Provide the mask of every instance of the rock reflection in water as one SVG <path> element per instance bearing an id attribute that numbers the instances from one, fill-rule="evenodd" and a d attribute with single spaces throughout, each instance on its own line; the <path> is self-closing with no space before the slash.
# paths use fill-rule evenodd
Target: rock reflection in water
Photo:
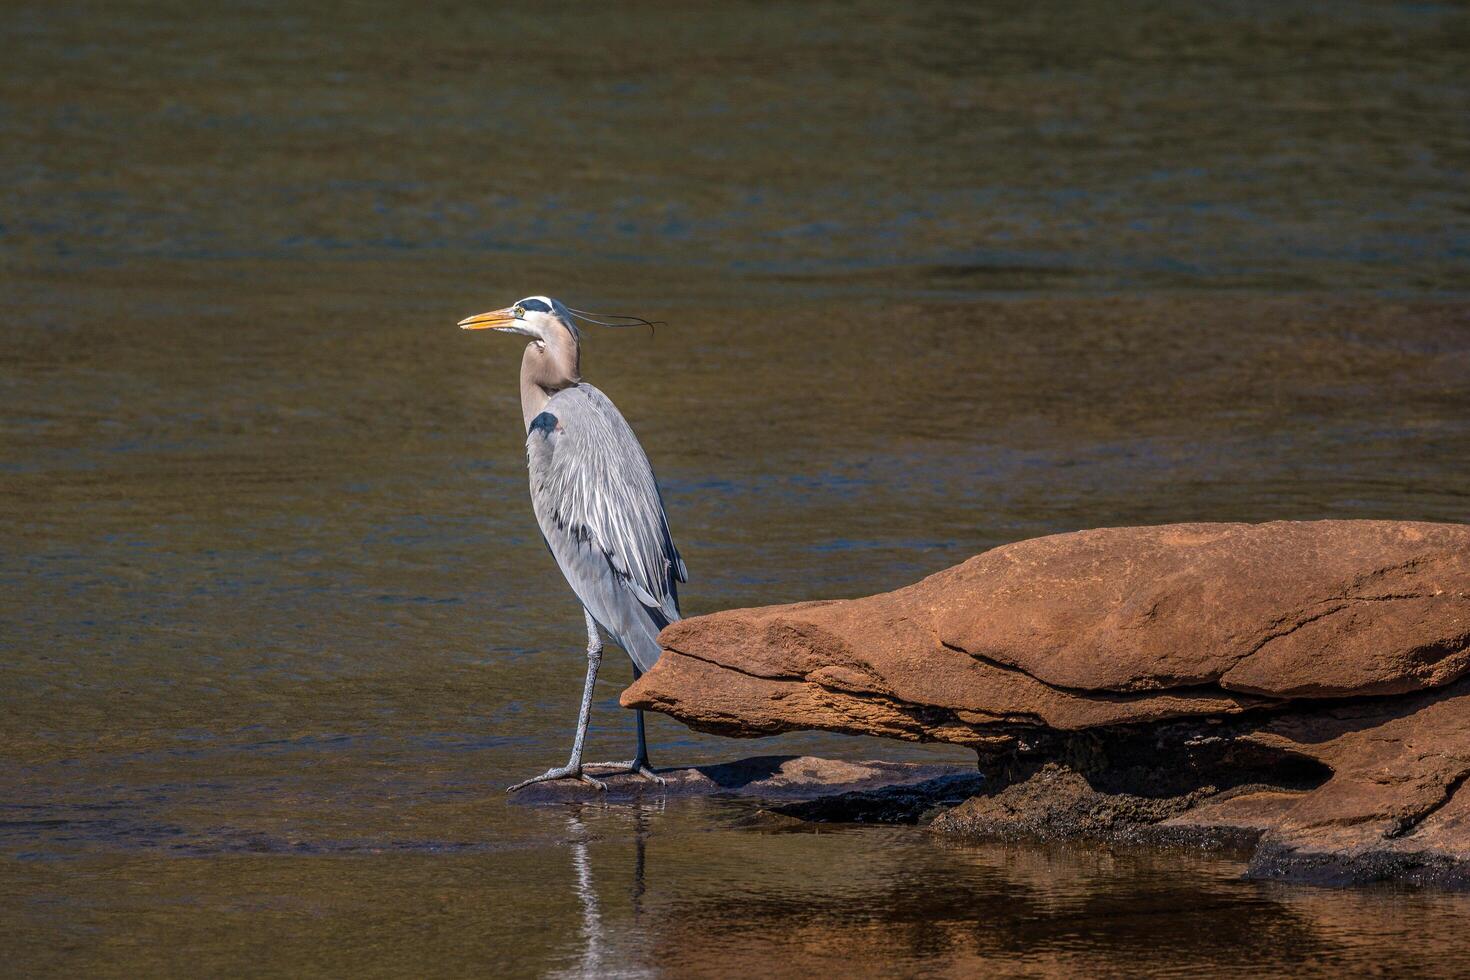
<path id="1" fill-rule="evenodd" d="M 1245 882 L 1236 855 L 1109 846 L 961 845 L 936 842 L 914 828 L 769 833 L 733 830 L 647 835 L 648 814 L 636 808 L 615 813 L 585 807 L 567 821 L 583 923 L 571 962 L 558 976 L 647 975 L 694 976 L 880 975 L 913 970 L 928 975 L 1025 974 L 1251 974 L 1291 968 L 1306 975 L 1338 973 L 1371 951 L 1387 972 L 1434 973 L 1464 959 L 1448 928 L 1462 912 L 1455 895 L 1415 895 L 1414 914 L 1385 918 L 1373 912 L 1386 898 L 1384 891 L 1330 892 Z M 1419 930 L 1445 937 L 1425 941 Z"/>

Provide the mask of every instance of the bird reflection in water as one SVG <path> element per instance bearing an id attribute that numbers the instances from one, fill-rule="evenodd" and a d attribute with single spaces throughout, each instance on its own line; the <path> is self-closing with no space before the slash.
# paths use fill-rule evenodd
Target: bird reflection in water
<path id="1" fill-rule="evenodd" d="M 575 890 L 581 909 L 582 952 L 576 964 L 554 975 L 561 977 L 603 977 L 615 972 L 621 976 L 638 975 L 641 971 L 628 969 L 625 955 L 617 955 L 612 959 L 623 964 L 614 972 L 609 966 L 608 953 L 610 944 L 602 907 L 595 883 L 589 846 L 595 836 L 577 808 L 568 815 L 568 839 L 570 843 Z M 646 843 L 649 830 L 649 816 L 646 807 L 634 807 L 631 812 L 633 855 L 633 878 L 630 890 L 630 902 L 635 923 L 642 915 L 642 899 L 645 893 Z M 661 801 L 652 805 L 662 810 Z"/>
<path id="2" fill-rule="evenodd" d="M 632 911 L 635 921 L 642 915 L 642 897 L 645 891 L 645 849 L 648 830 L 648 812 L 640 807 L 633 811 L 634 847 L 634 878 L 630 893 Z M 660 800 L 656 805 L 661 809 L 664 804 Z"/>

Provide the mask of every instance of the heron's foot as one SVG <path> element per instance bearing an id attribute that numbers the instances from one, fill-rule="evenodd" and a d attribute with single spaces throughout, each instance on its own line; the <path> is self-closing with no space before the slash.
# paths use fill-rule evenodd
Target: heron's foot
<path id="1" fill-rule="evenodd" d="M 600 791 L 606 791 L 606 784 L 588 775 L 584 770 L 584 765 L 570 765 L 551 769 L 540 775 L 529 778 L 508 788 L 506 793 L 512 793 L 533 784 L 564 779 L 574 779 L 588 784 Z"/>
<path id="2" fill-rule="evenodd" d="M 608 772 L 599 772 L 599 775 L 609 775 L 626 773 L 638 776 L 662 787 L 668 783 L 665 778 L 658 775 L 651 767 L 646 758 L 625 761 L 600 763 L 589 763 L 588 765 L 603 770 L 612 770 Z"/>
<path id="3" fill-rule="evenodd" d="M 666 779 L 658 775 L 646 762 L 639 763 L 635 762 L 629 771 L 633 774 L 650 781 L 660 786 L 665 786 L 667 783 Z"/>

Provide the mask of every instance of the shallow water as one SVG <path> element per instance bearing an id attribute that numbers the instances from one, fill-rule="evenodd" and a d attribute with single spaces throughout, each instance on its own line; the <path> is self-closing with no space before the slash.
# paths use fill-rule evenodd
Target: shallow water
<path id="1" fill-rule="evenodd" d="M 691 575 L 685 612 L 891 589 L 997 543 L 1081 527 L 1183 520 L 1366 517 L 1464 521 L 1470 504 L 1470 210 L 1466 12 L 1450 5 L 1138 4 L 1089 13 L 1052 6 L 821 4 L 693 11 L 677 6 L 466 11 L 447 5 L 237 6 L 225 12 L 161 3 L 17 7 L 0 24 L 9 56 L 0 95 L 0 913 L 6 971 L 21 974 L 369 973 L 642 974 L 1241 972 L 1464 969 L 1465 897 L 1381 889 L 1335 892 L 1242 883 L 1237 855 L 944 845 L 913 829 L 768 834 L 742 824 L 743 803 L 689 802 L 648 809 L 510 807 L 500 788 L 564 759 L 580 687 L 582 622 L 529 517 L 515 384 L 519 344 L 454 329 L 458 318 L 536 292 L 669 321 L 655 333 L 601 330 L 588 338 L 583 371 L 619 403 L 652 455 Z M 732 744 L 652 718 L 656 762 L 675 765 L 768 752 L 964 760 L 962 750 L 811 735 Z M 594 713 L 593 756 L 626 757 L 632 725 L 615 703 L 627 666 L 610 656 Z"/>

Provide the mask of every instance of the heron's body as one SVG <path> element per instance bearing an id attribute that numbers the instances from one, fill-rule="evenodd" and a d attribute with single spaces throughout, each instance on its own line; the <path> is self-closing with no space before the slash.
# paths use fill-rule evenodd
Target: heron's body
<path id="1" fill-rule="evenodd" d="M 651 464 L 630 426 L 607 395 L 580 380 L 580 338 L 566 307 L 547 297 L 529 297 L 514 306 L 460 322 L 467 329 L 486 327 L 533 337 L 522 359 L 520 386 L 532 506 L 545 542 L 586 613 L 588 666 L 571 761 L 523 783 L 571 777 L 601 785 L 583 773 L 581 755 L 601 652 L 599 629 L 612 637 L 632 658 L 635 677 L 653 666 L 659 657 L 658 632 L 679 617 L 677 583 L 688 580 L 685 566 L 674 545 Z M 637 712 L 638 752 L 632 762 L 615 764 L 657 780 L 648 764 L 642 711 Z"/>
<path id="2" fill-rule="evenodd" d="M 596 387 L 582 383 L 555 392 L 529 424 L 526 444 L 532 506 L 545 541 L 571 587 L 598 625 L 624 648 L 640 671 L 651 669 L 661 653 L 656 638 L 662 628 L 679 618 L 677 583 L 687 579 L 686 569 L 673 543 L 653 470 L 633 431 L 611 400 Z"/>

